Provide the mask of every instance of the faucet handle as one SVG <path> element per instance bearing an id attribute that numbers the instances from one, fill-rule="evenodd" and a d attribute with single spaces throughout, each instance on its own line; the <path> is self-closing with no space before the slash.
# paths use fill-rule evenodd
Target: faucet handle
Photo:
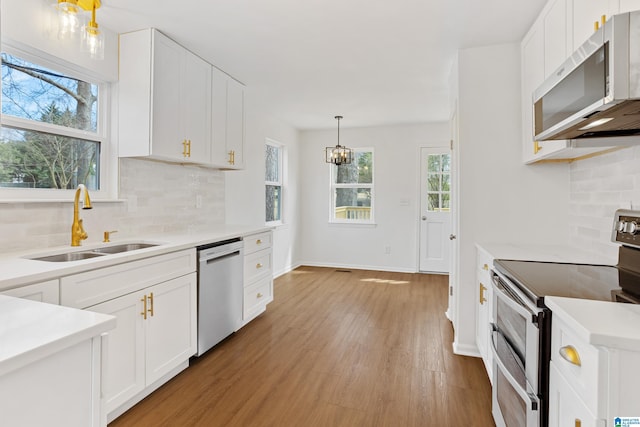
<path id="1" fill-rule="evenodd" d="M 118 232 L 116 231 L 118 230 L 114 230 L 110 231 L 104 231 L 104 238 L 103 242 L 106 243 L 110 242 L 110 234 Z"/>

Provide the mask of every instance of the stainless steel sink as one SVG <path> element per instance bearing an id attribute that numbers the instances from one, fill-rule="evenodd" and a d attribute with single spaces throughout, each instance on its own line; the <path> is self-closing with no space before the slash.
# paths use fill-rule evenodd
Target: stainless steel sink
<path id="1" fill-rule="evenodd" d="M 33 258 L 29 258 L 33 260 L 53 262 L 66 262 L 82 260 L 97 257 L 103 256 L 106 254 L 86 251 L 88 252 L 73 252 L 39 257 Z"/>
<path id="2" fill-rule="evenodd" d="M 123 244 L 93 249 L 91 251 L 102 254 L 113 254 L 130 251 L 148 248 L 151 247 L 158 246 L 157 244 L 145 243 L 131 243 L 127 244 Z"/>
<path id="3" fill-rule="evenodd" d="M 41 261 L 54 262 L 66 262 L 84 260 L 111 254 L 115 254 L 158 246 L 160 244 L 144 243 L 129 243 L 90 249 L 83 251 L 77 251 L 58 254 L 28 257 L 28 259 Z"/>

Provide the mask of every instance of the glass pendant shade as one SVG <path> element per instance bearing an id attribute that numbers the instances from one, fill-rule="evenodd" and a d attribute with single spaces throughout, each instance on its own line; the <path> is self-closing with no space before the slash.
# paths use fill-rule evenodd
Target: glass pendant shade
<path id="1" fill-rule="evenodd" d="M 78 35 L 81 24 L 81 17 L 80 13 L 81 11 L 76 1 L 57 1 L 54 5 L 57 11 L 57 16 L 58 26 L 57 37 L 60 39 L 75 39 Z"/>
<path id="2" fill-rule="evenodd" d="M 344 146 L 340 145 L 340 120 L 344 117 L 340 116 L 334 116 L 338 121 L 338 144 L 334 147 L 325 147 L 325 159 L 326 163 L 331 163 L 337 165 L 346 164 L 350 164 L 353 160 L 353 150 Z"/>
<path id="3" fill-rule="evenodd" d="M 104 60 L 104 34 L 99 30 L 98 25 L 93 20 L 83 27 L 82 30 L 81 51 L 89 54 L 92 59 L 100 60 Z"/>

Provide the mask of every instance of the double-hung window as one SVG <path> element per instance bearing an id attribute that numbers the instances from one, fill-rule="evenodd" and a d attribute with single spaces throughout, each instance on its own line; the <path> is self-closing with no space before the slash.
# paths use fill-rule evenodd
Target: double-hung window
<path id="1" fill-rule="evenodd" d="M 0 139 L 0 198 L 39 198 L 46 199 L 67 198 L 63 190 L 74 190 L 80 183 L 99 194 L 106 193 L 105 165 L 106 157 L 103 150 L 106 140 L 106 126 L 107 84 L 95 81 L 65 67 L 3 45 L 1 57 L 2 61 L 2 109 Z"/>
<path id="2" fill-rule="evenodd" d="M 331 197 L 330 222 L 343 223 L 374 223 L 373 211 L 374 205 L 374 153 L 372 148 L 356 148 L 354 152 L 354 159 L 351 164 L 331 165 Z"/>
<path id="3" fill-rule="evenodd" d="M 283 146 L 271 140 L 267 140 L 265 147 L 265 180 L 266 196 L 265 200 L 266 210 L 266 215 L 265 219 L 267 224 L 274 225 L 282 224 L 283 177 Z"/>

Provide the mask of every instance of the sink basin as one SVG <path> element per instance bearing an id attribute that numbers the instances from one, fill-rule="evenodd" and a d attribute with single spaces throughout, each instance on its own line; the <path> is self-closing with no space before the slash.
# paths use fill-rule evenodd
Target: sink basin
<path id="1" fill-rule="evenodd" d="M 65 262 L 83 260 L 101 256 L 106 255 L 101 253 L 91 252 L 72 252 L 68 253 L 65 253 L 34 258 L 30 259 L 41 261 L 56 262 Z"/>
<path id="2" fill-rule="evenodd" d="M 130 243 L 128 244 L 123 244 L 93 249 L 92 251 L 96 253 L 103 254 L 114 254 L 124 252 L 148 248 L 151 247 L 158 246 L 157 244 L 143 243 Z"/>

